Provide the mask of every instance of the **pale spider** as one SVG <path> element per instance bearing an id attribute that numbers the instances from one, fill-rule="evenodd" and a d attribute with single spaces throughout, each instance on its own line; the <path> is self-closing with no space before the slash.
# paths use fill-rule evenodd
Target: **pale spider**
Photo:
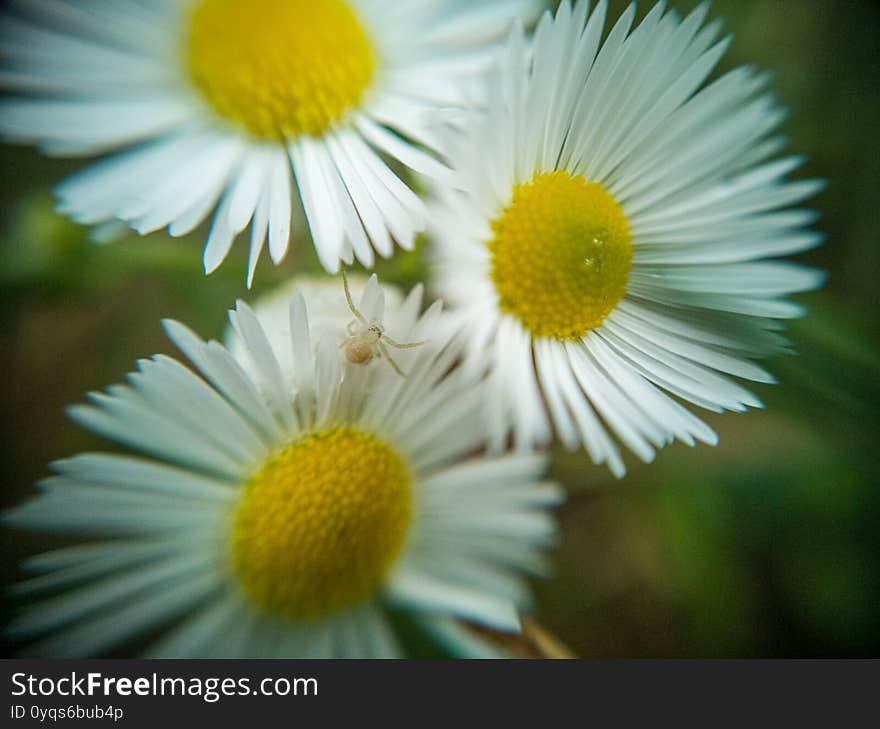
<path id="1" fill-rule="evenodd" d="M 346 300 L 349 308 L 356 318 L 347 325 L 348 336 L 340 346 L 347 360 L 353 364 L 364 365 L 370 362 L 374 358 L 384 357 L 399 376 L 405 376 L 386 348 L 386 344 L 398 349 L 409 349 L 425 345 L 425 341 L 410 343 L 399 343 L 386 335 L 382 323 L 374 320 L 370 321 L 354 306 L 344 269 L 342 275 Z"/>

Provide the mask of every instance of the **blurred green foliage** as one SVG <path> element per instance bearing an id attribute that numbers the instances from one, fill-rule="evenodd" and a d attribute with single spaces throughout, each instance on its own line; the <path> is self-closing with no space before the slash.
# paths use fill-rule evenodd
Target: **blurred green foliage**
<path id="1" fill-rule="evenodd" d="M 716 449 L 670 446 L 650 466 L 631 461 L 628 478 L 618 482 L 582 454 L 555 453 L 553 475 L 568 487 L 571 498 L 560 514 L 563 532 L 555 577 L 536 583 L 538 617 L 582 656 L 864 656 L 880 654 L 880 502 L 878 457 L 880 357 L 876 280 L 880 265 L 880 162 L 876 141 L 880 122 L 880 11 L 876 3 L 827 0 L 715 0 L 711 16 L 721 16 L 736 37 L 721 70 L 747 62 L 775 71 L 775 91 L 792 112 L 785 128 L 792 150 L 810 157 L 800 175 L 828 178 L 831 186 L 815 201 L 828 244 L 802 258 L 831 272 L 824 291 L 803 298 L 812 313 L 790 327 L 799 355 L 769 363 L 781 384 L 758 388 L 768 407 L 750 414 L 707 417 L 722 441 Z M 204 278 L 200 260 L 204 229 L 181 241 L 159 234 L 101 246 L 89 241 L 85 230 L 52 213 L 50 185 L 79 166 L 75 161 L 44 160 L 31 150 L 0 149 L 0 341 L 4 358 L 2 440 L 3 506 L 19 502 L 52 459 L 105 444 L 68 424 L 63 409 L 86 392 L 120 380 L 138 357 L 172 350 L 160 331 L 159 319 L 168 315 L 188 322 L 205 337 L 221 335 L 226 310 L 238 297 L 253 298 L 298 272 L 319 270 L 303 228 L 294 228 L 294 249 L 280 268 L 261 262 L 253 292 L 244 289 L 246 246 L 241 240 L 219 272 Z M 376 265 L 381 277 L 408 287 L 425 277 L 422 242 L 415 251 Z M 1 532 L 2 583 L 12 581 L 19 558 L 45 546 L 44 539 Z M 697 5 L 690 0 L 673 4 L 683 12 Z M 612 16 L 626 4 L 612 0 Z"/>

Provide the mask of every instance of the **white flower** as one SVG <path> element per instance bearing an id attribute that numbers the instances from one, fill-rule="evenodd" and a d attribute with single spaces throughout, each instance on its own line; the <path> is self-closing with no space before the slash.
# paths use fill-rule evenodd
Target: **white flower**
<path id="1" fill-rule="evenodd" d="M 71 415 L 79 423 L 146 456 L 84 454 L 53 464 L 56 475 L 42 482 L 40 495 L 7 514 L 6 522 L 19 528 L 86 535 L 96 541 L 31 558 L 25 567 L 40 574 L 18 586 L 18 592 L 41 598 L 8 627 L 18 639 L 39 637 L 30 652 L 55 657 L 102 653 L 121 643 L 163 630 L 168 631 L 151 656 L 366 657 L 395 656 L 401 651 L 385 607 L 400 609 L 457 655 L 486 655 L 490 649 L 455 622 L 460 619 L 507 631 L 518 630 L 518 610 L 528 604 L 528 591 L 520 573 L 542 570 L 541 551 L 554 539 L 555 526 L 547 510 L 561 498 L 557 486 L 540 481 L 544 460 L 530 455 L 464 461 L 481 443 L 479 384 L 449 367 L 459 355 L 457 344 L 432 340 L 438 305 L 419 318 L 420 291 L 413 292 L 396 311 L 401 335 L 428 338 L 432 345 L 409 352 L 405 379 L 377 363 L 366 366 L 343 365 L 336 335 L 321 338 L 314 354 L 303 295 L 291 299 L 289 334 L 271 342 L 253 311 L 241 302 L 230 316 L 248 361 L 246 367 L 217 342 L 205 343 L 180 323 L 166 321 L 166 331 L 202 377 L 165 355 L 141 362 L 127 384 L 90 396 L 92 405 L 72 407 Z M 367 316 L 380 317 L 384 296 L 373 278 L 358 304 Z M 282 346 L 292 352 L 293 382 L 288 384 L 274 353 Z"/>
<path id="2" fill-rule="evenodd" d="M 323 336 L 335 337 L 340 343 L 353 316 L 347 305 L 340 278 L 300 275 L 257 299 L 252 308 L 273 347 L 284 377 L 292 385 L 294 381 L 293 353 L 290 347 L 290 300 L 298 293 L 307 301 L 313 350 Z M 411 329 L 416 306 L 421 302 L 423 287 L 419 286 L 414 289 L 406 307 L 401 290 L 384 282 L 380 287 L 385 310 L 380 314 L 390 334 Z M 231 324 L 226 327 L 222 342 L 247 371 L 254 372 L 244 343 Z M 347 277 L 356 302 L 361 298 L 368 284 L 367 276 L 352 274 Z M 445 337 L 454 331 L 454 323 L 447 312 L 439 312 L 434 328 L 441 327 L 440 337 Z M 369 286 L 379 285 L 376 277 L 375 282 Z M 402 361 L 408 354 L 401 354 Z"/>
<path id="3" fill-rule="evenodd" d="M 0 130 L 9 140 L 38 144 L 45 153 L 60 155 L 114 154 L 57 187 L 61 210 L 81 223 L 98 226 L 97 237 L 114 232 L 123 221 L 142 234 L 166 227 L 175 237 L 190 232 L 217 207 L 203 259 L 209 273 L 223 262 L 236 236 L 251 224 L 250 281 L 267 236 L 270 258 L 279 263 L 288 249 L 293 187 L 297 186 L 321 262 L 329 272 L 336 271 L 340 260 L 372 266 L 375 252 L 390 257 L 394 242 L 407 249 L 425 224 L 424 204 L 383 161 L 384 154 L 425 175 L 446 178 L 449 170 L 413 142 L 435 147 L 445 112 L 463 104 L 468 80 L 487 64 L 488 42 L 499 36 L 512 17 L 532 18 L 539 4 L 536 0 L 492 0 L 479 4 L 457 0 L 176 0 L 134 1 L 21 0 L 0 19 L 0 50 L 5 58 L 0 81 L 17 95 L 0 105 Z"/>
<path id="4" fill-rule="evenodd" d="M 822 182 L 786 180 L 801 158 L 773 159 L 783 140 L 772 135 L 784 114 L 762 90 L 766 79 L 749 68 L 738 68 L 700 89 L 729 43 L 717 40 L 718 22 L 701 29 L 708 8 L 705 4 L 683 20 L 658 4 L 631 33 L 635 9 L 631 5 L 600 44 L 607 6 L 601 1 L 590 15 L 587 2 L 561 4 L 556 16 L 544 15 L 529 47 L 520 28 L 511 34 L 500 69 L 491 79 L 488 112 L 474 114 L 450 157 L 461 178 L 456 186 L 437 185 L 432 224 L 440 294 L 460 310 L 468 333 L 470 367 L 490 367 L 488 419 L 494 447 L 501 447 L 511 432 L 519 449 L 548 443 L 553 429 L 567 448 L 586 447 L 595 462 L 606 462 L 618 476 L 625 469 L 611 431 L 645 462 L 671 440 L 716 442 L 715 434 L 675 399 L 716 411 L 761 407 L 758 399 L 725 375 L 772 383 L 772 376 L 751 360 L 786 349 L 777 320 L 800 315 L 803 309 L 782 297 L 818 286 L 821 273 L 787 263 L 758 261 L 810 249 L 821 237 L 803 228 L 816 219 L 812 211 L 787 208 L 817 192 Z"/>

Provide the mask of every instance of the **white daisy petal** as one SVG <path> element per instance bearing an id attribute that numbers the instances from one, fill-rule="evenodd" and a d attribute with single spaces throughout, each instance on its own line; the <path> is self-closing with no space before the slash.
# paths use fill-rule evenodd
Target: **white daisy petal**
<path id="1" fill-rule="evenodd" d="M 370 658 L 379 658 L 386 659 L 402 657 L 403 652 L 385 617 L 379 609 L 373 606 L 367 606 L 358 611 L 356 615 L 358 632 L 364 644 L 364 654 Z"/>
<path id="2" fill-rule="evenodd" d="M 160 564 L 147 565 L 131 571 L 124 577 L 115 576 L 41 603 L 38 609 L 13 621 L 8 627 L 9 634 L 16 635 L 38 633 L 70 622 L 106 609 L 124 598 L 139 595 L 167 584 L 181 585 L 187 576 L 203 571 L 206 563 L 205 555 L 198 554 L 194 557 L 172 559 Z"/>
<path id="3" fill-rule="evenodd" d="M 73 406 L 68 411 L 69 416 L 81 425 L 120 443 L 169 461 L 227 479 L 235 479 L 240 473 L 240 464 L 217 447 L 199 437 L 195 437 L 191 427 L 176 423 L 166 415 L 149 410 L 142 402 L 94 393 L 90 396 L 95 406 Z"/>
<path id="4" fill-rule="evenodd" d="M 290 152 L 305 213 L 310 225 L 317 253 L 324 267 L 331 273 L 335 273 L 342 254 L 344 239 L 344 232 L 336 206 L 334 191 L 325 189 L 331 184 L 325 178 L 316 142 L 304 139 L 290 146 Z"/>
<path id="5" fill-rule="evenodd" d="M 328 149 L 333 158 L 333 162 L 342 180 L 375 250 L 383 257 L 389 257 L 393 251 L 393 245 L 381 212 L 369 190 L 351 163 L 341 143 L 332 135 L 328 140 Z"/>
<path id="6" fill-rule="evenodd" d="M 248 258 L 248 270 L 246 284 L 249 290 L 251 288 L 259 259 L 265 246 L 270 224 L 270 185 L 267 178 L 264 184 L 255 209 L 251 229 L 251 239 Z"/>
<path id="7" fill-rule="evenodd" d="M 418 621 L 420 625 L 454 655 L 468 658 L 481 659 L 501 658 L 505 656 L 486 641 L 479 638 L 475 633 L 469 632 L 455 621 L 445 617 L 431 617 L 425 616 Z"/>
<path id="8" fill-rule="evenodd" d="M 208 381 L 245 417 L 255 429 L 263 434 L 264 442 L 273 442 L 282 432 L 278 423 L 271 413 L 268 406 L 261 397 L 257 387 L 246 375 L 240 363 L 230 356 L 229 352 L 215 343 L 205 343 L 184 325 L 172 320 L 165 320 L 163 324 L 168 336 L 205 376 Z"/>
<path id="9" fill-rule="evenodd" d="M 226 628 L 237 614 L 238 604 L 223 594 L 212 603 L 198 611 L 190 618 L 150 649 L 148 656 L 155 658 L 175 658 L 205 655 L 211 646 L 223 642 L 227 635 Z"/>
<path id="10" fill-rule="evenodd" d="M 52 468 L 58 473 L 78 480 L 110 487 L 160 491 L 167 494 L 216 500 L 229 498 L 229 483 L 207 477 L 182 469 L 154 462 L 114 454 L 95 453 L 80 455 L 53 463 Z"/>
<path id="11" fill-rule="evenodd" d="M 48 573 L 32 577 L 13 586 L 11 592 L 15 595 L 33 595 L 69 587 L 159 559 L 174 558 L 180 547 L 176 540 L 166 539 L 143 541 L 132 540 L 128 543 L 108 542 L 64 549 L 44 554 L 30 560 L 24 565 L 25 569 L 44 571 Z"/>
<path id="12" fill-rule="evenodd" d="M 385 153 L 397 159 L 415 171 L 433 178 L 450 181 L 454 178 L 452 171 L 432 157 L 405 142 L 391 132 L 365 117 L 358 117 L 356 121 L 356 127 L 363 135 L 365 139 Z"/>
<path id="13" fill-rule="evenodd" d="M 143 235 L 167 226 L 172 227 L 178 221 L 186 225 L 185 215 L 193 209 L 198 213 L 200 203 L 207 198 L 210 205 L 214 204 L 232 171 L 237 164 L 242 153 L 240 145 L 216 135 L 209 135 L 196 149 L 189 165 L 167 179 L 167 184 L 156 185 L 148 200 L 127 216 L 121 208 L 115 213 L 125 220 L 139 233 Z M 197 223 L 203 218 L 203 214 L 197 216 Z M 175 226 L 174 230 L 179 233 L 180 229 Z M 144 197 L 137 197 L 140 202 Z"/>
<path id="14" fill-rule="evenodd" d="M 61 155 L 79 155 L 99 153 L 125 143 L 129 144 L 160 135 L 167 131 L 181 126 L 192 120 L 196 112 L 192 104 L 172 97 L 168 99 L 157 98 L 133 99 L 111 102 L 96 100 L 81 102 L 33 100 L 8 100 L 0 103 L 0 134 L 27 143 L 37 144 L 44 152 Z"/>
<path id="15" fill-rule="evenodd" d="M 96 616 L 56 635 L 29 646 L 27 653 L 31 655 L 50 655 L 61 658 L 90 654 L 100 654 L 125 640 L 138 637 L 166 621 L 186 614 L 216 589 L 218 580 L 211 574 L 200 574 L 178 584 L 161 587 L 155 587 L 142 597 L 107 615 Z"/>
<path id="16" fill-rule="evenodd" d="M 515 607 L 506 599 L 488 594 L 479 589 L 462 586 L 448 580 L 436 578 L 422 571 L 404 570 L 394 575 L 393 582 L 389 589 L 391 598 L 397 603 L 420 611 L 431 612 L 451 612 L 471 621 L 502 630 L 517 632 L 520 626 Z"/>
<path id="17" fill-rule="evenodd" d="M 287 429 L 295 429 L 295 422 L 291 407 L 290 394 L 286 392 L 284 378 L 277 360 L 264 330 L 260 325 L 252 310 L 243 302 L 239 301 L 234 312 L 230 310 L 229 319 L 244 343 L 252 363 L 260 374 L 265 391 L 269 396 L 272 409 Z"/>

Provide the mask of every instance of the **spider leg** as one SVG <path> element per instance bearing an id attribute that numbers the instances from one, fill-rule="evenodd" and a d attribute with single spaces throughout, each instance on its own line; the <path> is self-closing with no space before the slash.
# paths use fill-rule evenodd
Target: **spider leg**
<path id="1" fill-rule="evenodd" d="M 355 327 L 356 323 L 355 321 L 352 321 L 348 323 L 347 327 L 347 331 L 350 336 L 354 336 L 355 332 L 354 334 L 353 328 Z"/>
<path id="2" fill-rule="evenodd" d="M 405 375 L 401 370 L 388 351 L 380 339 L 377 343 L 379 349 L 383 356 L 385 357 L 396 373 L 402 377 L 405 377 Z"/>
<path id="3" fill-rule="evenodd" d="M 365 318 L 358 310 L 353 303 L 349 288 L 344 267 L 341 271 L 344 287 L 345 296 L 349 309 L 362 324 L 367 325 L 368 323 Z"/>
<path id="4" fill-rule="evenodd" d="M 415 348 L 423 345 L 427 343 L 427 340 L 425 341 L 410 343 L 399 343 L 392 339 L 386 335 L 383 335 L 382 338 L 383 341 L 393 347 L 399 349 L 406 349 Z"/>

